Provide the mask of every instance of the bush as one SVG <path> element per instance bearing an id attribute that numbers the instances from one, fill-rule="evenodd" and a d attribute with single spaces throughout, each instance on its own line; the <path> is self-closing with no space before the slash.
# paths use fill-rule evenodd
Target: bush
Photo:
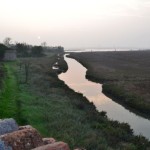
<path id="1" fill-rule="evenodd" d="M 9 48 L 5 46 L 6 45 L 0 44 L 0 59 L 1 61 L 4 57 L 5 51 Z"/>
<path id="2" fill-rule="evenodd" d="M 33 48 L 32 46 L 31 53 L 33 57 L 39 57 L 43 55 L 43 50 L 42 46 L 34 46 Z"/>

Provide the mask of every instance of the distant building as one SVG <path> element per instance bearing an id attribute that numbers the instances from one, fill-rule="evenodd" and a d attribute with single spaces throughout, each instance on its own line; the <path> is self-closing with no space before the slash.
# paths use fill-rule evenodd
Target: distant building
<path id="1" fill-rule="evenodd" d="M 16 60 L 17 57 L 16 50 L 8 49 L 10 50 L 6 50 L 4 56 L 4 60 L 7 61 L 12 61 Z"/>

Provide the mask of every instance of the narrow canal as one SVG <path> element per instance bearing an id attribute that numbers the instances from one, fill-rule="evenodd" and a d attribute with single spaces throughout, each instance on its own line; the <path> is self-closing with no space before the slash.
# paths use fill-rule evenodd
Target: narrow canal
<path id="1" fill-rule="evenodd" d="M 111 120 L 116 120 L 120 122 L 125 122 L 129 124 L 134 131 L 135 134 L 138 135 L 140 134 L 150 139 L 150 120 L 146 119 L 135 114 L 126 109 L 121 105 L 115 102 L 109 98 L 105 96 L 102 92 L 102 85 L 90 81 L 85 78 L 86 72 L 87 69 L 80 64 L 80 63 L 73 59 L 69 58 L 68 59 L 65 55 L 65 61 L 67 62 L 68 66 L 68 71 L 59 75 L 59 79 L 63 80 L 70 88 L 77 92 L 79 92 L 83 94 L 90 102 L 93 102 L 96 107 L 98 111 L 106 111 L 107 113 L 108 118 L 113 119 Z"/>

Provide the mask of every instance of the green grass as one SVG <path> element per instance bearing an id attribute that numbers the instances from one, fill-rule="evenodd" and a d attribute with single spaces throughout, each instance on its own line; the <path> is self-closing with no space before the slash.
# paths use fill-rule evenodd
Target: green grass
<path id="1" fill-rule="evenodd" d="M 10 66 L 14 64 L 15 63 L 5 63 L 4 68 L 6 72 L 6 74 L 5 79 L 3 83 L 3 90 L 1 91 L 0 100 L 0 107 L 1 111 L 0 112 L 0 116 L 1 118 L 12 117 L 16 118 L 16 112 L 17 108 L 16 105 L 16 101 L 18 98 L 18 89 L 16 77 L 13 75 L 13 71 L 14 71 L 12 67 Z"/>
<path id="2" fill-rule="evenodd" d="M 2 80 L 3 80 L 2 85 L 2 89 L 0 93 L 0 118 L 12 118 L 16 119 L 16 120 L 20 125 L 26 123 L 26 121 L 22 116 L 22 112 L 21 99 L 20 101 L 21 97 L 22 99 L 20 91 L 17 77 L 16 70 L 15 65 L 16 67 L 16 62 L 5 62 L 3 67 L 3 71 L 5 75 Z"/>
<path id="3" fill-rule="evenodd" d="M 52 66 L 57 60 L 56 55 L 50 55 L 49 57 L 21 59 L 17 62 L 5 64 L 7 72 L 4 83 L 5 95 L 8 95 L 6 89 L 12 89 L 11 93 L 9 97 L 7 97 L 7 105 L 10 105 L 9 117 L 16 117 L 20 124 L 29 124 L 38 129 L 41 134 L 45 137 L 54 137 L 55 139 L 63 141 L 68 143 L 71 149 L 79 147 L 84 148 L 88 150 L 97 150 L 104 149 L 102 150 L 123 149 L 145 149 L 150 147 L 150 143 L 146 139 L 142 137 L 134 136 L 128 124 L 121 124 L 116 121 L 112 121 L 108 120 L 104 112 L 100 113 L 96 111 L 95 106 L 91 103 L 80 93 L 76 93 L 65 85 L 64 82 L 59 80 L 57 76 L 57 72 L 52 70 Z M 24 64 L 20 69 L 20 62 L 25 63 L 23 62 L 30 61 L 29 76 L 28 83 L 24 83 L 25 76 L 24 71 Z M 3 109 L 4 113 L 5 111 L 4 118 L 7 114 L 7 109 Z M 12 92 L 15 96 L 12 102 Z M 0 103 L 5 108 L 5 103 Z M 68 67 L 63 66 L 63 70 Z M 63 63 L 64 66 L 67 63 Z"/>

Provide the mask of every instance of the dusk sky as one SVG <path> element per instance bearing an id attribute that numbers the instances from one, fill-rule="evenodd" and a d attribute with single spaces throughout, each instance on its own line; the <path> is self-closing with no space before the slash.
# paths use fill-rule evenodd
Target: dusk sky
<path id="1" fill-rule="evenodd" d="M 55 46 L 56 45 L 61 45 L 68 49 L 71 48 L 90 48 L 111 47 L 150 48 L 150 0 L 0 0 L 0 42 L 2 42 L 5 37 L 11 37 L 13 41 L 24 42 L 38 45 L 45 41 L 49 45 Z"/>

